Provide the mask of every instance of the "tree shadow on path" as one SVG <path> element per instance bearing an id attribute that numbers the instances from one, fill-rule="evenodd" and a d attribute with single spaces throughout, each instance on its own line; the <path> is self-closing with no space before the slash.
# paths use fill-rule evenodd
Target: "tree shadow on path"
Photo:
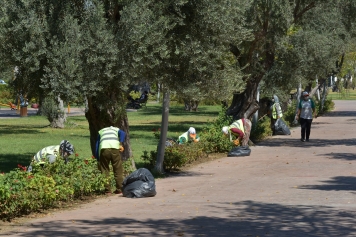
<path id="1" fill-rule="evenodd" d="M 78 219 L 69 221 L 59 221 L 33 224 L 28 227 L 36 229 L 29 232 L 17 233 L 17 236 L 66 236 L 70 237 L 93 236 L 135 236 L 139 237 L 158 236 L 291 236 L 295 237 L 318 236 L 356 236 L 356 227 L 354 223 L 356 212 L 349 210 L 338 210 L 330 207 L 320 206 L 299 205 L 293 206 L 274 204 L 269 204 L 251 201 L 246 201 L 242 202 L 206 204 L 200 207 L 208 210 L 209 215 L 205 215 L 193 214 L 194 210 L 184 218 L 180 217 L 160 218 L 152 213 L 152 215 L 139 216 L 136 218 L 125 218 L 121 217 L 113 218 L 102 218 L 98 217 L 97 220 Z M 119 210 L 117 216 L 121 216 Z"/>

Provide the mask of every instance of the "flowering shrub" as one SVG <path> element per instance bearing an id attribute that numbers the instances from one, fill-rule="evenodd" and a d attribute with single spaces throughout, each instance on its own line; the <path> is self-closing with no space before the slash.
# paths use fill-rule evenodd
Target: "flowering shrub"
<path id="1" fill-rule="evenodd" d="M 61 202 L 70 202 L 77 199 L 97 193 L 97 194 L 104 193 L 104 184 L 106 180 L 104 176 L 99 172 L 97 162 L 95 158 L 83 159 L 76 154 L 74 158 L 69 163 L 65 164 L 63 159 L 58 159 L 55 163 L 42 166 L 34 166 L 32 172 L 27 172 L 27 167 L 20 165 L 11 172 L 4 174 L 0 174 L 0 219 L 5 220 L 10 220 L 15 217 L 48 208 L 57 206 Z M 124 165 L 126 175 L 130 172 L 128 165 Z"/>

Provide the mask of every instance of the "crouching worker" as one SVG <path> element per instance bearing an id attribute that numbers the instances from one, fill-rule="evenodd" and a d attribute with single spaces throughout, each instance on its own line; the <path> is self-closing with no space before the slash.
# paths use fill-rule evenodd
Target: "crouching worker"
<path id="1" fill-rule="evenodd" d="M 250 135 L 252 124 L 250 120 L 248 119 L 243 119 L 245 118 L 234 121 L 230 126 L 224 126 L 222 129 L 223 134 L 230 137 L 230 141 L 234 143 L 235 146 L 248 146 L 248 143 Z M 234 140 L 233 138 L 234 135 Z"/>
<path id="2" fill-rule="evenodd" d="M 97 138 L 96 145 L 96 149 L 95 156 L 99 163 L 98 164 L 99 169 L 109 180 L 105 183 L 105 190 L 107 194 L 111 194 L 112 191 L 109 179 L 110 172 L 109 164 L 111 163 L 113 169 L 114 177 L 116 184 L 116 189 L 114 192 L 116 195 L 122 193 L 123 173 L 123 162 L 120 153 L 124 151 L 123 143 L 126 137 L 126 133 L 122 130 L 116 127 L 111 126 L 106 128 L 101 129 Z"/>
<path id="3" fill-rule="evenodd" d="M 66 140 L 62 140 L 59 145 L 54 145 L 43 148 L 39 151 L 36 154 L 32 159 L 32 161 L 29 167 L 28 166 L 28 171 L 31 172 L 33 166 L 38 165 L 42 166 L 47 163 L 53 163 L 60 157 L 64 159 L 67 164 L 69 160 L 69 156 L 73 154 L 74 152 L 74 147 L 70 142 Z"/>
<path id="4" fill-rule="evenodd" d="M 200 138 L 196 133 L 196 132 L 195 128 L 191 127 L 190 126 L 189 130 L 178 137 L 178 144 L 183 144 L 189 142 L 197 142 L 201 139 Z"/>

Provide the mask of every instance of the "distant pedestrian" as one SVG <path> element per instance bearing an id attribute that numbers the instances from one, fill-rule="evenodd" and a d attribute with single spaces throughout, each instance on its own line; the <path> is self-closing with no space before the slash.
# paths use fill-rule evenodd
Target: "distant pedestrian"
<path id="1" fill-rule="evenodd" d="M 301 140 L 302 142 L 309 141 L 310 134 L 312 121 L 313 121 L 313 117 L 315 117 L 315 104 L 313 100 L 309 97 L 309 93 L 305 91 L 302 94 L 302 99 L 301 99 L 298 107 L 298 111 L 296 116 L 296 120 L 300 119 L 301 129 Z"/>
<path id="2" fill-rule="evenodd" d="M 110 176 L 110 170 L 109 166 L 111 162 L 111 164 L 113 169 L 114 177 L 116 184 L 116 189 L 114 192 L 116 195 L 122 193 L 123 173 L 123 162 L 121 156 L 121 152 L 123 152 L 124 148 L 122 144 L 125 140 L 126 136 L 125 132 L 116 127 L 111 126 L 101 129 L 97 138 L 96 145 L 96 149 L 95 156 L 99 163 L 99 168 L 102 173 L 109 179 L 105 184 L 105 189 L 106 193 L 111 193 L 111 188 L 109 176 Z"/>
<path id="3" fill-rule="evenodd" d="M 269 110 L 269 113 L 271 122 L 270 126 L 272 131 L 272 135 L 276 135 L 276 131 L 275 124 L 278 118 L 279 119 L 283 117 L 283 115 L 282 110 L 277 95 L 273 95 L 272 100 L 272 104 Z"/>
<path id="4" fill-rule="evenodd" d="M 230 141 L 234 143 L 235 146 L 248 146 L 248 143 L 250 135 L 252 124 L 250 120 L 248 119 L 243 118 L 235 121 L 229 126 L 224 126 L 222 129 L 223 134 L 227 136 L 229 135 Z M 234 140 L 233 138 L 232 136 L 234 136 Z"/>

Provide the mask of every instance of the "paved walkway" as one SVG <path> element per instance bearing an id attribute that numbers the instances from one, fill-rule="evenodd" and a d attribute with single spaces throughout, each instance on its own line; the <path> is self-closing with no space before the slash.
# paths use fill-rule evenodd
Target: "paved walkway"
<path id="1" fill-rule="evenodd" d="M 314 120 L 309 144 L 300 142 L 300 128 L 293 129 L 291 136 L 276 136 L 252 148 L 251 157 L 228 157 L 202 164 L 181 175 L 164 179 L 156 180 L 157 195 L 151 198 L 131 199 L 120 196 L 113 196 L 97 200 L 78 209 L 53 213 L 20 226 L 8 235 L 15 236 L 135 236 L 141 237 L 160 236 L 264 236 L 298 237 L 313 236 L 356 236 L 356 122 L 356 101 L 336 101 L 335 111 Z"/>

